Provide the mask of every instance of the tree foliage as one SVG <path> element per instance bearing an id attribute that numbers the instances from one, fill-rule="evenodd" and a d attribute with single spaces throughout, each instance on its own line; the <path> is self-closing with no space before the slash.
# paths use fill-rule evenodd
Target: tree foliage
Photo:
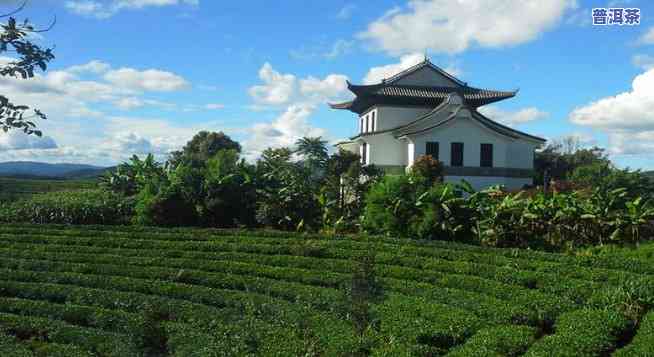
<path id="1" fill-rule="evenodd" d="M 365 197 L 371 185 L 380 180 L 384 172 L 373 165 L 362 165 L 359 155 L 345 150 L 340 150 L 327 159 L 326 173 L 319 200 L 323 211 L 323 227 L 329 231 L 356 231 L 363 211 Z"/>
<path id="2" fill-rule="evenodd" d="M 417 158 L 411 168 L 411 177 L 416 180 L 419 180 L 429 187 L 443 180 L 444 167 L 440 161 L 436 160 L 430 155 L 424 155 Z"/>
<path id="3" fill-rule="evenodd" d="M 583 148 L 575 137 L 566 137 L 560 141 L 551 143 L 541 150 L 536 152 L 535 157 L 534 166 L 536 173 L 534 180 L 536 184 L 543 184 L 545 172 L 548 172 L 550 179 L 559 180 L 568 179 L 570 174 L 579 167 L 596 164 L 610 165 L 610 161 L 606 155 L 604 149 L 599 147 Z"/>
<path id="4" fill-rule="evenodd" d="M 238 154 L 242 151 L 239 143 L 233 140 L 227 135 L 222 132 L 215 132 L 201 131 L 192 138 L 181 150 L 172 152 L 169 160 L 172 166 L 176 166 L 185 163 L 189 164 L 194 167 L 202 167 L 207 160 L 212 157 L 221 150 L 235 150 Z"/>
<path id="5" fill-rule="evenodd" d="M 328 158 L 328 151 L 326 146 L 327 142 L 320 137 L 302 137 L 296 141 L 296 148 L 295 152 L 299 154 L 303 157 L 305 164 L 314 170 L 322 169 L 326 165 Z"/>
<path id="6" fill-rule="evenodd" d="M 31 41 L 31 34 L 48 31 L 54 23 L 48 28 L 43 30 L 37 30 L 26 18 L 23 22 L 19 22 L 12 16 L 22 10 L 25 3 L 16 10 L 2 17 L 8 18 L 6 23 L 0 25 L 0 54 L 7 53 L 15 54 L 16 58 L 0 67 L 0 76 L 27 79 L 34 77 L 37 70 L 46 71 L 48 63 L 55 58 L 51 48 L 45 49 Z M 26 134 L 42 135 L 41 131 L 36 129 L 36 125 L 31 119 L 37 118 L 46 119 L 46 115 L 37 109 L 33 109 L 30 115 L 28 106 L 13 104 L 7 96 L 0 94 L 0 126 L 4 132 L 14 129 L 22 130 Z"/>
<path id="7" fill-rule="evenodd" d="M 311 167 L 291 160 L 292 152 L 289 148 L 266 149 L 257 163 L 257 171 L 260 181 L 257 190 L 257 221 L 263 225 L 280 229 L 303 229 L 317 226 L 320 218 L 320 209 L 317 198 L 319 182 L 312 179 Z"/>

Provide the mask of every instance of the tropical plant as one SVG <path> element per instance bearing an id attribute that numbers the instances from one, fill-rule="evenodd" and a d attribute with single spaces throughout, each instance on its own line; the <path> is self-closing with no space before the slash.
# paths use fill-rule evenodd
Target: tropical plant
<path id="1" fill-rule="evenodd" d="M 364 211 L 363 228 L 370 233 L 391 235 L 405 237 L 411 236 L 411 229 L 420 218 L 420 209 L 416 204 L 417 198 L 424 192 L 418 192 L 417 187 L 405 174 L 400 176 L 386 176 L 377 183 L 374 184 L 366 196 L 366 202 Z"/>
<path id="2" fill-rule="evenodd" d="M 418 220 L 412 228 L 412 232 L 416 237 L 428 239 L 455 240 L 464 241 L 469 240 L 470 229 L 468 225 L 472 218 L 472 213 L 466 205 L 466 201 L 463 197 L 463 192 L 456 185 L 448 184 L 439 184 L 432 187 L 417 198 L 415 206 L 421 210 L 420 216 L 422 219 Z"/>
<path id="3" fill-rule="evenodd" d="M 364 204 L 364 197 L 372 185 L 379 181 L 383 176 L 384 172 L 373 165 L 363 166 L 358 155 L 348 151 L 340 150 L 328 159 L 325 178 L 319 197 L 319 202 L 323 212 L 323 228 L 327 231 L 335 232 L 342 231 L 357 231 Z"/>
<path id="4" fill-rule="evenodd" d="M 318 226 L 320 218 L 320 207 L 318 201 L 318 194 L 316 182 L 312 179 L 311 170 L 307 166 L 291 161 L 292 152 L 289 148 L 266 149 L 257 163 L 257 174 L 260 179 L 257 190 L 257 221 L 266 226 L 282 229 L 305 229 Z"/>
<path id="5" fill-rule="evenodd" d="M 328 143 L 319 136 L 317 137 L 302 137 L 295 142 L 296 148 L 295 153 L 300 154 L 306 164 L 313 172 L 320 173 L 327 163 L 328 157 L 329 159 L 328 152 L 326 145 Z"/>
<path id="6" fill-rule="evenodd" d="M 168 166 L 163 165 L 155 160 L 153 154 L 148 154 L 143 161 L 137 155 L 133 155 L 130 160 L 117 166 L 116 169 L 108 172 L 100 178 L 100 185 L 112 191 L 124 194 L 128 196 L 135 195 L 147 185 L 158 185 L 165 179 Z"/>
<path id="7" fill-rule="evenodd" d="M 255 226 L 255 220 L 256 202 L 256 175 L 255 168 L 239 158 L 237 150 L 220 150 L 216 155 L 208 160 L 203 174 L 204 178 L 202 185 L 203 201 L 200 207 L 202 211 L 200 215 L 204 225 L 223 227 L 244 226 Z"/>

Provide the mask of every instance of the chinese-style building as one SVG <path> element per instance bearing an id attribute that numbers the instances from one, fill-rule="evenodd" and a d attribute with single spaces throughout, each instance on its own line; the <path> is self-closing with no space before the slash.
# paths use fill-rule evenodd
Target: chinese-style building
<path id="1" fill-rule="evenodd" d="M 472 87 L 444 71 L 426 59 L 422 62 L 376 84 L 370 85 L 354 85 L 348 82 L 348 89 L 357 96 L 351 101 L 329 105 L 335 109 L 344 109 L 357 113 L 358 135 L 336 145 L 340 148 L 358 153 L 364 164 L 372 164 L 384 168 L 388 173 L 401 172 L 411 166 L 420 155 L 430 155 L 445 165 L 445 182 L 457 182 L 464 179 L 477 189 L 495 185 L 503 185 L 508 189 L 518 189 L 532 183 L 534 152 L 546 140 L 500 124 L 482 115 L 477 109 L 481 106 L 514 97 L 518 91 L 499 91 Z"/>

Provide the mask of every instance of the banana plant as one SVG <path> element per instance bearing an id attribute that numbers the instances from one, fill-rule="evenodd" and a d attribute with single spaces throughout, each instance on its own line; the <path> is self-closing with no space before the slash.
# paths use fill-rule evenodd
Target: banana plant
<path id="1" fill-rule="evenodd" d="M 641 229 L 646 226 L 654 224 L 654 205 L 651 204 L 651 201 L 645 200 L 641 197 L 638 197 L 633 200 L 628 202 L 625 204 L 626 208 L 624 214 L 620 215 L 617 224 L 617 228 L 610 238 L 613 240 L 618 240 L 622 234 L 627 233 L 632 243 L 635 243 L 638 247 L 641 236 Z"/>

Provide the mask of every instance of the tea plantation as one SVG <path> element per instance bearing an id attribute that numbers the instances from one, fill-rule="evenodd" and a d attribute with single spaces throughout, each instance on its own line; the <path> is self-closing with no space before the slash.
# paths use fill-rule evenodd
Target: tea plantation
<path id="1" fill-rule="evenodd" d="M 654 356 L 654 264 L 628 257 L 608 256 L 577 257 L 524 250 L 492 249 L 445 242 L 402 241 L 386 238 L 343 237 L 339 238 L 273 232 L 88 226 L 38 226 L 4 225 L 0 227 L 0 356 L 128 356 L 151 355 L 197 356 L 247 355 L 312 356 L 354 355 L 543 356 Z"/>

